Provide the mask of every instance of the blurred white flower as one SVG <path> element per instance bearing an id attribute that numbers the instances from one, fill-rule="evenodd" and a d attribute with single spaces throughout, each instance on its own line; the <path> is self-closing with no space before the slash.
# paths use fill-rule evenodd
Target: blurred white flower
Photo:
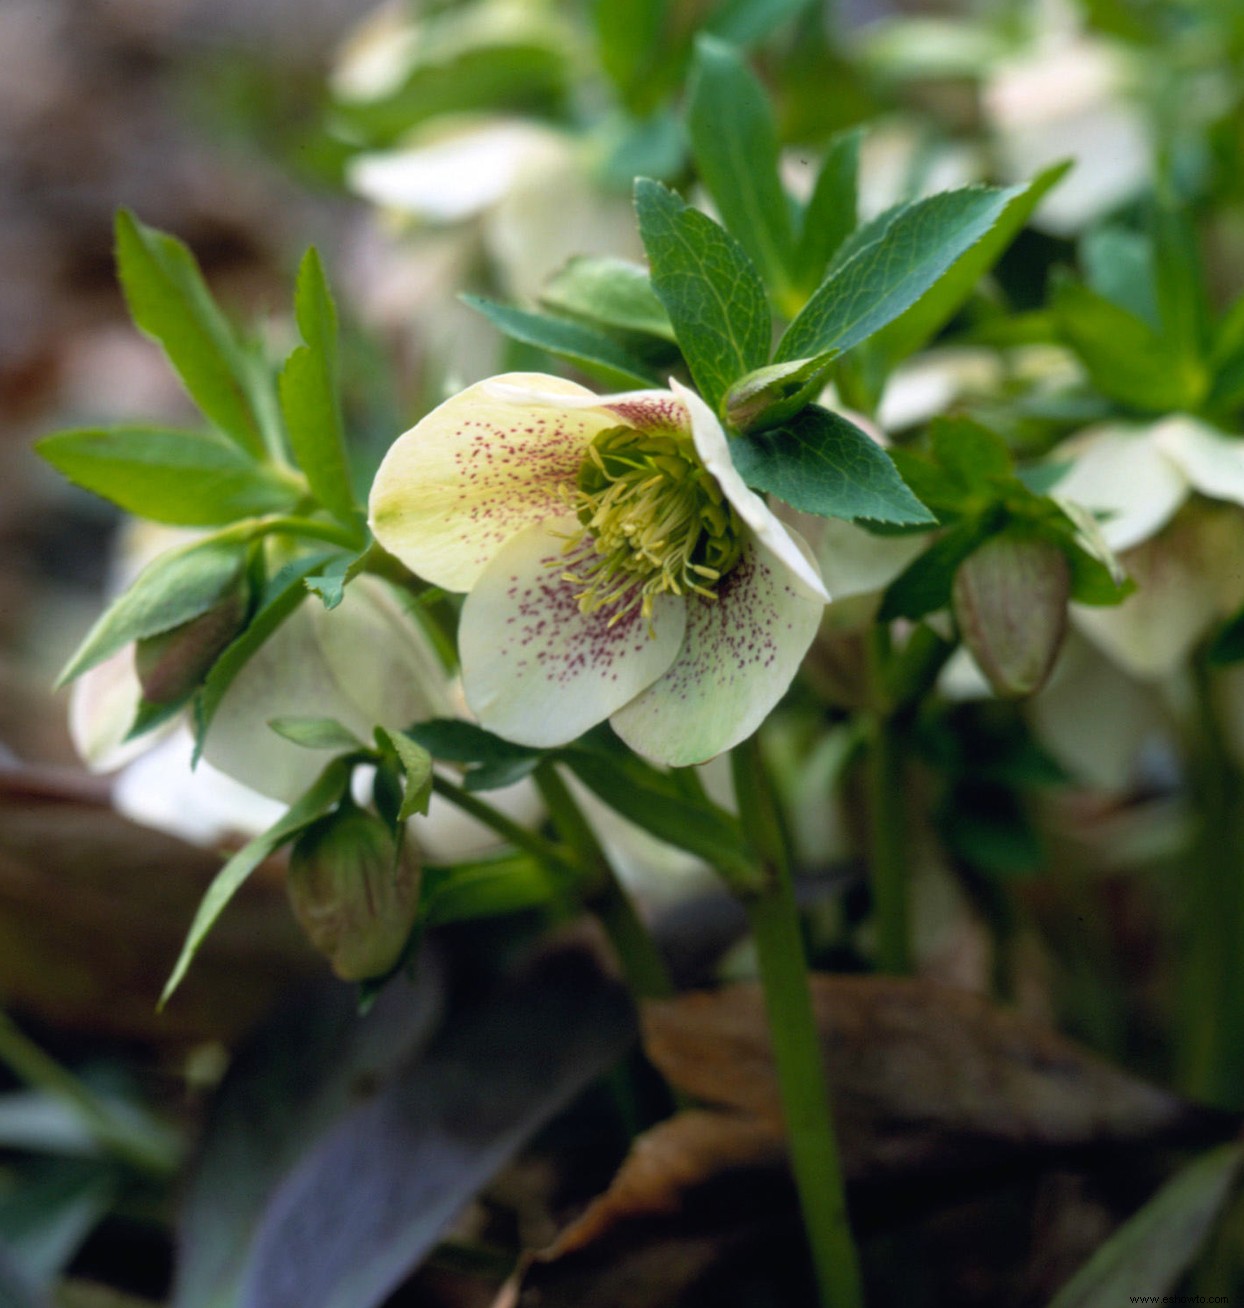
<path id="1" fill-rule="evenodd" d="M 1072 622 L 1090 639 L 1131 674 L 1144 679 L 1162 678 L 1176 671 L 1213 624 L 1244 602 L 1244 570 L 1234 561 L 1244 557 L 1244 519 L 1235 508 L 1188 502 L 1195 496 L 1244 506 L 1244 442 L 1185 415 L 1174 415 L 1146 425 L 1113 424 L 1088 431 L 1055 451 L 1055 460 L 1070 454 L 1075 462 L 1053 489 L 1057 498 L 1080 505 L 1101 517 L 1101 534 L 1137 584 L 1137 591 L 1117 607 L 1072 606 Z"/>

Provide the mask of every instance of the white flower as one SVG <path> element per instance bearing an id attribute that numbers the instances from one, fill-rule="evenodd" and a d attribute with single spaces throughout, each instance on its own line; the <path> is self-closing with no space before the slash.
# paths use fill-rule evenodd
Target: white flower
<path id="1" fill-rule="evenodd" d="M 1244 520 L 1237 511 L 1186 503 L 1197 493 L 1210 499 L 1244 506 L 1244 443 L 1187 416 L 1175 415 L 1145 426 L 1110 425 L 1086 433 L 1069 447 L 1079 455 L 1071 469 L 1053 488 L 1057 499 L 1076 503 L 1102 516 L 1101 534 L 1137 584 L 1136 592 L 1117 607 L 1072 606 L 1072 620 L 1082 633 L 1136 678 L 1156 679 L 1174 673 L 1213 624 L 1244 602 L 1244 576 L 1236 562 L 1244 551 Z"/>
<path id="2" fill-rule="evenodd" d="M 786 690 L 815 634 L 827 594 L 805 545 L 781 524 L 733 468 L 724 431 L 703 400 L 683 387 L 599 397 L 571 382 L 540 374 L 511 374 L 477 384 L 444 403 L 396 441 L 377 474 L 370 498 L 371 526 L 378 540 L 416 573 L 448 590 L 468 592 L 458 633 L 465 694 L 483 726 L 511 739 L 537 747 L 565 744 L 604 719 L 637 751 L 664 763 L 683 766 L 713 757 L 751 734 Z"/>

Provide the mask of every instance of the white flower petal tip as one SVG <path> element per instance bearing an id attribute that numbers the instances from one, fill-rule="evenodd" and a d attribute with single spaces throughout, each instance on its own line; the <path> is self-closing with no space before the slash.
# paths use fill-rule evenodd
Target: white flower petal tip
<path id="1" fill-rule="evenodd" d="M 505 738 L 538 748 L 568 743 L 630 701 L 663 674 L 678 654 L 686 624 L 687 601 L 673 596 L 657 596 L 650 624 L 636 605 L 619 618 L 616 605 L 585 614 L 580 611 L 577 585 L 563 575 L 572 562 L 565 552 L 566 539 L 579 525 L 570 517 L 523 530 L 505 545 L 477 580 L 464 605 L 458 636 L 467 701 L 483 726 Z"/>
<path id="2" fill-rule="evenodd" d="M 369 525 L 381 545 L 424 579 L 453 591 L 468 591 L 500 547 L 521 529 L 565 512 L 565 487 L 573 486 L 585 449 L 595 435 L 617 421 L 596 408 L 566 403 L 585 397 L 597 401 L 584 387 L 540 374 L 509 374 L 477 384 L 448 399 L 395 441 L 378 469 L 369 499 Z M 565 399 L 553 407 L 529 399 L 535 391 L 556 393 Z M 525 403 L 498 397 L 493 389 L 501 385 L 527 398 Z"/>
<path id="3" fill-rule="evenodd" d="M 487 123 L 411 147 L 360 155 L 348 165 L 346 178 L 348 188 L 373 204 L 434 223 L 454 223 L 475 217 L 500 202 L 531 163 L 562 147 L 556 134 L 521 122 L 501 120 Z"/>
<path id="4" fill-rule="evenodd" d="M 1231 436 L 1185 415 L 1174 415 L 1156 424 L 1150 434 L 1152 443 L 1182 470 L 1194 489 L 1208 497 L 1244 505 L 1244 439 Z"/>
<path id="5" fill-rule="evenodd" d="M 1182 468 L 1152 439 L 1152 430 L 1109 427 L 1087 433 L 1074 441 L 1079 451 L 1070 470 L 1053 487 L 1059 499 L 1073 502 L 1096 514 L 1103 515 L 1100 534 L 1112 550 L 1126 550 L 1157 534 L 1190 494 L 1189 480 Z"/>
<path id="6" fill-rule="evenodd" d="M 798 546 L 792 536 L 761 498 L 747 486 L 733 465 L 724 429 L 701 397 L 671 378 L 671 388 L 685 406 L 691 420 L 691 428 L 696 450 L 702 462 L 717 482 L 729 502 L 758 539 L 791 575 L 797 586 L 807 597 L 828 605 L 831 597 L 810 554 Z"/>
<path id="7" fill-rule="evenodd" d="M 663 676 L 610 718 L 614 729 L 625 742 L 642 755 L 665 765 L 683 766 L 705 762 L 751 736 L 786 692 L 819 628 L 825 606 L 804 593 L 781 561 L 759 541 L 752 541 L 735 569 L 720 582 L 715 601 L 693 600 L 687 604 L 687 630 L 677 657 Z"/>

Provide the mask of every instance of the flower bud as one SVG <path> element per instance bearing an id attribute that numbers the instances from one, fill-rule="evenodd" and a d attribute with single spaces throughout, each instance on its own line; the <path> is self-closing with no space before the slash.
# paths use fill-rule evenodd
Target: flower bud
<path id="1" fill-rule="evenodd" d="M 727 394 L 724 405 L 727 422 L 735 430 L 745 433 L 764 427 L 771 427 L 792 416 L 805 406 L 823 386 L 828 369 L 824 362 L 816 359 L 800 359 L 792 362 L 765 366 L 748 374 L 734 383 Z"/>
<path id="2" fill-rule="evenodd" d="M 1066 556 L 1052 543 L 1034 536 L 1005 533 L 994 537 L 971 554 L 956 570 L 952 591 L 953 609 L 963 640 L 996 693 L 1006 698 L 1030 695 L 1045 684 L 1066 632 L 1070 577 Z"/>
<path id="3" fill-rule="evenodd" d="M 134 663 L 144 699 L 150 704 L 175 704 L 186 698 L 199 684 L 223 651 L 243 629 L 249 605 L 247 587 L 243 582 L 206 612 L 168 631 L 138 641 L 135 647 Z"/>
<path id="4" fill-rule="evenodd" d="M 340 810 L 312 824 L 294 844 L 286 886 L 294 915 L 316 949 L 328 958 L 335 973 L 343 980 L 356 981 L 386 974 L 398 962 L 415 922 L 418 911 L 420 872 L 417 856 L 408 841 L 399 849 L 393 831 L 379 818 L 347 802 Z"/>

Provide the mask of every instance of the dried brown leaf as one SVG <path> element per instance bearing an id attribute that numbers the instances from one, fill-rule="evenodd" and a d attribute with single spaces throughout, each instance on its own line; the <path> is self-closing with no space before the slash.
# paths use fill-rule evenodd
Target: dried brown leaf
<path id="1" fill-rule="evenodd" d="M 815 1013 L 825 1040 L 827 1068 L 834 1083 L 837 1127 L 858 1225 L 961 1193 L 962 1187 L 1013 1165 L 1054 1163 L 1094 1148 L 1218 1139 L 1238 1130 L 1239 1116 L 1205 1109 L 1127 1075 L 1040 1024 L 966 992 L 914 979 L 817 977 L 813 982 Z M 647 1054 L 675 1088 L 713 1107 L 685 1112 L 640 1137 L 609 1189 L 547 1249 L 528 1257 L 493 1308 L 672 1308 L 725 1259 L 754 1243 L 797 1229 L 762 994 L 756 986 L 745 985 L 648 1004 L 642 1017 Z"/>
<path id="2" fill-rule="evenodd" d="M 1041 1024 L 970 993 L 923 981 L 897 978 L 823 976 L 812 979 L 816 1019 L 822 1033 L 845 1166 L 850 1178 L 874 1181 L 998 1166 L 1023 1155 L 1078 1150 L 1130 1141 L 1211 1140 L 1230 1133 L 1238 1119 L 1189 1102 L 1128 1075 Z M 756 985 L 741 985 L 718 991 L 690 994 L 646 1006 L 643 1020 L 647 1054 L 671 1083 L 686 1094 L 717 1106 L 780 1122 L 780 1104 L 771 1062 L 762 994 Z"/>
<path id="3" fill-rule="evenodd" d="M 564 1308 L 589 1303 L 595 1308 L 654 1308 L 673 1303 L 729 1250 L 736 1252 L 790 1217 L 791 1194 L 784 1167 L 785 1143 L 775 1124 L 736 1114 L 693 1109 L 662 1123 L 639 1138 L 609 1189 L 546 1249 L 530 1256 L 496 1301 L 493 1308 Z"/>

